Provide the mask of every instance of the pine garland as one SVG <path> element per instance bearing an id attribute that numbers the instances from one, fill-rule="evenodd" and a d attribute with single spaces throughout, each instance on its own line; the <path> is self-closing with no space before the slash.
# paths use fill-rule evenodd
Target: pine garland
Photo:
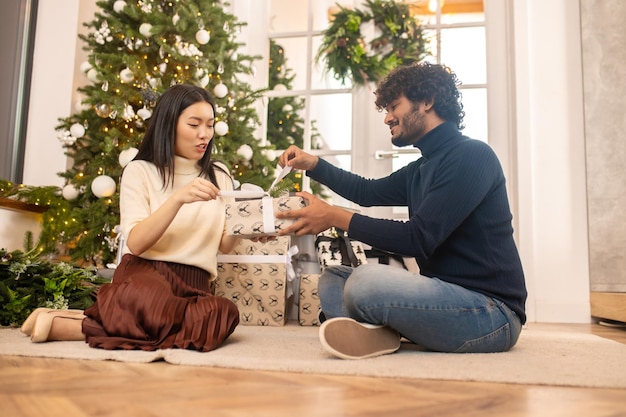
<path id="1" fill-rule="evenodd" d="M 395 67 L 421 61 L 427 56 L 425 35 L 420 25 L 411 15 L 408 5 L 391 0 L 367 0 L 364 9 L 356 9 L 352 10 L 339 6 L 339 11 L 333 14 L 332 24 L 322 33 L 323 40 L 316 56 L 316 62 L 324 61 L 325 69 L 345 85 L 351 80 L 354 86 L 364 85 L 370 82 L 377 82 Z M 365 24 L 373 24 L 376 32 L 374 39 L 367 41 L 363 30 Z"/>

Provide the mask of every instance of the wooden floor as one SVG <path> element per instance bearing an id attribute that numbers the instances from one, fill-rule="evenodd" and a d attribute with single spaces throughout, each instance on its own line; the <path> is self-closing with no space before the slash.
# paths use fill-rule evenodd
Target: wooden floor
<path id="1" fill-rule="evenodd" d="M 588 389 L 507 384 L 414 380 L 261 372 L 178 366 L 165 363 L 133 364 L 112 362 L 13 357 L 0 357 L 0 417 L 46 417 L 113 416 L 117 417 L 198 416 L 295 417 L 368 416 L 414 417 L 419 416 L 524 416 L 577 417 L 626 416 L 626 390 L 608 389 Z M 626 344 L 626 330 L 606 327 L 595 324 L 571 325 L 541 324 L 542 328 L 594 334 Z M 623 368 L 626 376 L 626 363 L 614 364 Z"/>

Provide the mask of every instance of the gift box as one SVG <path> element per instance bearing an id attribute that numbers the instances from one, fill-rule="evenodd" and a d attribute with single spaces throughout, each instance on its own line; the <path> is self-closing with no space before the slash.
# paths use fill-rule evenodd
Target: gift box
<path id="1" fill-rule="evenodd" d="M 319 326 L 319 311 L 321 310 L 321 306 L 318 291 L 318 285 L 320 274 L 304 274 L 300 276 L 299 287 L 298 321 L 301 326 Z"/>
<path id="2" fill-rule="evenodd" d="M 288 299 L 292 296 L 292 288 L 291 283 L 295 277 L 295 272 L 291 263 L 291 257 L 297 253 L 297 246 L 290 247 L 290 238 L 286 236 L 263 243 L 242 239 L 229 254 L 221 254 L 217 255 L 218 267 L 218 274 L 215 284 L 215 295 L 230 299 L 237 305 L 240 315 L 240 324 L 245 325 L 272 326 L 282 326 L 286 323 Z"/>
<path id="3" fill-rule="evenodd" d="M 331 228 L 317 235 L 315 244 L 317 251 L 319 263 L 322 271 L 329 266 L 342 265 L 356 267 L 367 262 L 366 256 L 363 243 L 349 238 L 345 232 L 335 228 Z"/>
<path id="4" fill-rule="evenodd" d="M 273 198 L 267 196 L 259 198 L 239 199 L 226 204 L 226 234 L 245 238 L 267 236 L 276 236 L 278 232 L 294 223 L 294 219 L 275 219 L 275 213 L 302 208 L 306 206 L 306 201 L 301 197 L 293 195 L 287 195 Z"/>

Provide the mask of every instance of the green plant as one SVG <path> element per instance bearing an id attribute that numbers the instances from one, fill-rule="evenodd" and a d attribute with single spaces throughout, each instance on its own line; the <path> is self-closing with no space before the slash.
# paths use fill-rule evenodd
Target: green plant
<path id="1" fill-rule="evenodd" d="M 64 262 L 55 262 L 39 255 L 39 251 L 35 250 L 25 253 L 18 250 L 10 252 L 0 248 L 0 326 L 20 325 L 35 308 L 42 307 L 65 309 L 69 308 L 80 309 L 85 309 L 93 304 L 95 292 L 99 285 L 108 281 L 97 276 L 95 267 L 83 268 Z"/>

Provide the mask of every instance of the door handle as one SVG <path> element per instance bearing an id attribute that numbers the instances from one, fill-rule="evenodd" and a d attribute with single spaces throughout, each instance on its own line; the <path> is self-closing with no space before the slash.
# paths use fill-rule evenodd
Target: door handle
<path id="1" fill-rule="evenodd" d="M 376 160 L 380 160 L 397 157 L 400 154 L 417 154 L 421 155 L 421 151 L 418 149 L 398 149 L 396 150 L 376 150 L 374 156 Z"/>

